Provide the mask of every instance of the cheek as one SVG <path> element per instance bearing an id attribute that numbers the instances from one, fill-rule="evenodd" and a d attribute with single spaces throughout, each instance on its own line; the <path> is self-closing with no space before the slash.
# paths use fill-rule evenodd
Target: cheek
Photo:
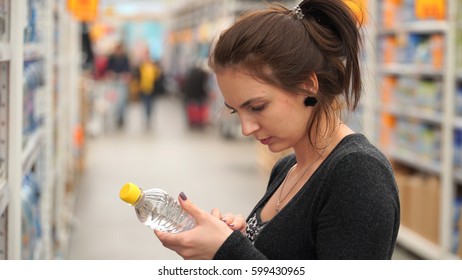
<path id="1" fill-rule="evenodd" d="M 283 111 L 279 118 L 275 118 L 272 125 L 280 127 L 282 132 L 289 137 L 293 137 L 297 138 L 302 137 L 305 133 L 306 135 L 308 120 L 309 117 L 303 109 L 288 107 Z"/>

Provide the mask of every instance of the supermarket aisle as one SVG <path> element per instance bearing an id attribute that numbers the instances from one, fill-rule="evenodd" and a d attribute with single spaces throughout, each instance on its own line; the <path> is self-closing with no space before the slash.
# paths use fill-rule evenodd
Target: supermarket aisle
<path id="1" fill-rule="evenodd" d="M 179 100 L 169 98 L 159 100 L 155 107 L 155 128 L 150 132 L 145 132 L 140 107 L 136 104 L 131 106 L 128 118 L 128 126 L 124 132 L 114 132 L 89 141 L 86 172 L 81 180 L 80 189 L 76 204 L 75 223 L 71 239 L 69 259 L 87 259 L 91 260 L 104 259 L 180 259 L 176 254 L 164 248 L 150 230 L 139 223 L 132 208 L 118 199 L 119 188 L 127 181 L 132 181 L 146 187 L 162 187 L 174 196 L 183 190 L 193 202 L 207 210 L 218 207 L 224 211 L 247 214 L 265 189 L 266 175 L 258 168 L 255 145 L 251 139 L 241 139 L 233 141 L 225 141 L 212 129 L 201 131 L 192 131 L 187 128 Z M 394 259 L 414 259 L 415 257 L 398 248 L 395 252 Z"/>
<path id="2" fill-rule="evenodd" d="M 75 223 L 71 239 L 69 259 L 179 259 L 177 255 L 164 248 L 150 230 L 138 222 L 133 209 L 118 198 L 119 189 L 126 181 L 131 181 L 147 188 L 160 187 L 176 197 L 182 190 L 195 203 L 208 211 L 217 206 L 224 211 L 247 214 L 265 189 L 266 176 L 258 169 L 255 144 L 251 139 L 223 140 L 212 128 L 202 131 L 191 131 L 186 125 L 181 103 L 173 97 L 167 97 L 155 103 L 154 128 L 150 132 L 145 131 L 141 108 L 137 103 L 131 106 L 127 119 L 128 125 L 124 132 L 112 132 L 89 141 L 86 159 L 87 167 L 81 182 L 76 204 Z"/>

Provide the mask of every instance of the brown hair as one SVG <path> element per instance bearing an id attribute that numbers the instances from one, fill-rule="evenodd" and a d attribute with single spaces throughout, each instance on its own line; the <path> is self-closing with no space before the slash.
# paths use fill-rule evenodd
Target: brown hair
<path id="1" fill-rule="evenodd" d="M 341 114 L 339 105 L 342 99 L 351 110 L 355 109 L 360 99 L 362 84 L 361 79 L 359 57 L 361 38 L 354 14 L 342 0 L 303 0 L 299 6 L 304 18 L 299 19 L 297 13 L 278 4 L 271 4 L 268 9 L 250 13 L 242 17 L 232 26 L 221 34 L 214 48 L 209 60 L 210 67 L 216 72 L 230 67 L 239 70 L 243 70 L 262 81 L 291 92 L 309 93 L 299 88 L 301 84 L 306 83 L 312 73 L 316 74 L 319 85 L 317 97 L 319 102 L 314 109 L 312 118 L 308 125 L 310 131 L 316 120 L 324 116 L 329 127 L 333 127 L 333 116 Z"/>

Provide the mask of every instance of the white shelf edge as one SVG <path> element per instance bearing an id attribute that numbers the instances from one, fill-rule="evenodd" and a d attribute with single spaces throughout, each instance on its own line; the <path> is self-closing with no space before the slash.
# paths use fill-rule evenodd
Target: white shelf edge
<path id="1" fill-rule="evenodd" d="M 440 246 L 431 242 L 420 235 L 409 229 L 401 225 L 398 236 L 397 241 L 402 246 L 407 248 L 421 257 L 425 259 L 441 260 L 446 259 L 459 259 L 457 256 L 451 253 L 447 252 Z"/>
<path id="2" fill-rule="evenodd" d="M 430 64 L 419 63 L 415 62 L 411 63 L 385 63 L 381 62 L 377 71 L 382 74 L 397 75 L 416 75 L 439 76 L 443 76 L 444 72 L 444 65 L 441 69 L 437 69 Z"/>
<path id="3" fill-rule="evenodd" d="M 429 34 L 434 33 L 445 32 L 449 29 L 449 25 L 446 20 L 414 20 L 416 21 L 400 23 L 399 26 L 394 27 L 390 28 L 386 28 L 380 29 L 378 33 L 381 35 L 391 34 L 414 33 L 420 33 Z"/>
<path id="4" fill-rule="evenodd" d="M 412 152 L 408 151 L 404 151 L 404 149 L 399 149 L 392 152 L 390 148 L 387 152 L 387 155 L 392 159 L 404 163 L 417 169 L 431 173 L 436 173 L 434 174 L 440 175 L 442 169 L 441 164 L 422 159 L 416 154 Z"/>
<path id="5" fill-rule="evenodd" d="M 394 115 L 418 119 L 438 124 L 442 124 L 443 120 L 442 113 L 430 110 L 422 109 L 412 106 L 405 106 L 405 108 L 387 106 L 386 108 L 385 106 L 380 109 L 379 107 L 380 111 Z"/>

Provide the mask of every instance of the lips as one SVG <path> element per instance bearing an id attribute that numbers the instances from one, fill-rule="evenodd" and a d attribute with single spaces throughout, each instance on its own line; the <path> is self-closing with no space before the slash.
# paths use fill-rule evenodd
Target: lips
<path id="1" fill-rule="evenodd" d="M 261 144 L 265 145 L 269 144 L 269 143 L 271 139 L 271 137 L 267 137 L 269 138 L 262 139 L 260 140 Z"/>

